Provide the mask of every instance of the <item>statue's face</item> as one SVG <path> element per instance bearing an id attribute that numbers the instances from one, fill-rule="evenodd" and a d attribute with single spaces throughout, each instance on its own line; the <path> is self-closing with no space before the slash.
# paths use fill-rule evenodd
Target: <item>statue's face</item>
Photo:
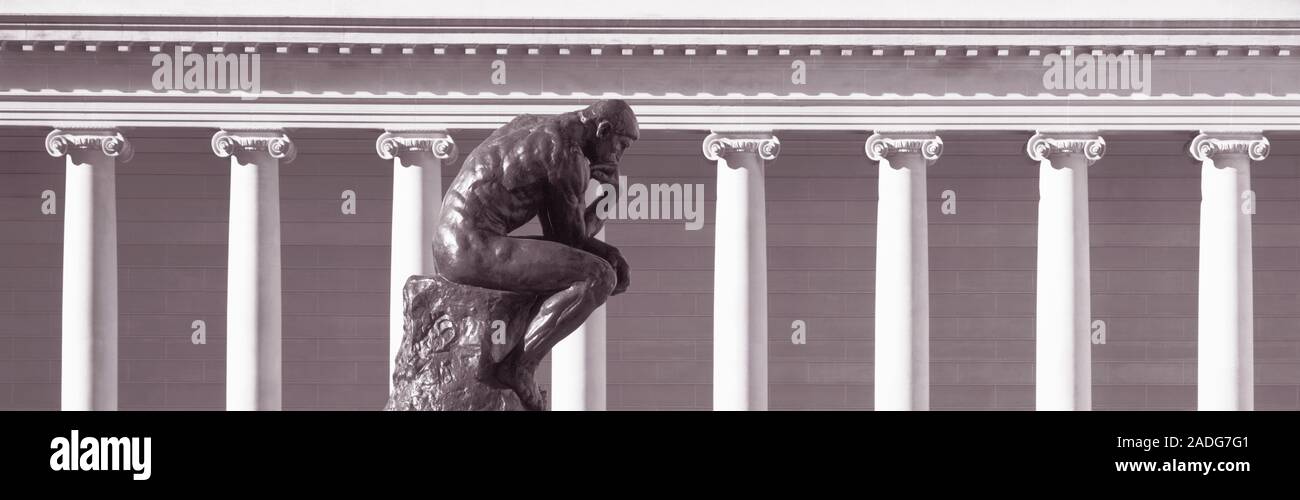
<path id="1" fill-rule="evenodd" d="M 601 183 L 614 183 L 618 165 L 624 152 L 636 140 L 631 136 L 615 132 L 608 122 L 600 122 L 592 146 L 589 150 L 589 158 L 591 173 L 591 177 Z"/>

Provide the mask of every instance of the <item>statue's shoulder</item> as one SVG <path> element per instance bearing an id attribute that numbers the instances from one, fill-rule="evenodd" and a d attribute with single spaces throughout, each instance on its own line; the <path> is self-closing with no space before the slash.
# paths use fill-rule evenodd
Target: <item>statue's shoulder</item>
<path id="1" fill-rule="evenodd" d="M 545 123 L 547 119 L 552 117 L 542 115 L 526 114 L 521 114 L 512 119 L 508 124 L 506 128 L 524 129 L 526 128 L 531 129 Z"/>
<path id="2" fill-rule="evenodd" d="M 529 144 L 527 150 L 537 158 L 544 158 L 553 163 L 567 163 L 573 159 L 574 154 L 582 155 L 580 145 L 571 132 L 571 127 L 559 116 L 546 116 L 539 119 L 528 135 L 527 140 Z"/>
<path id="3" fill-rule="evenodd" d="M 480 147 L 493 151 L 502 156 L 529 162 L 539 162 L 547 164 L 571 163 L 575 160 L 575 156 L 582 157 L 580 145 L 570 132 L 570 128 L 561 116 L 523 114 L 517 116 L 490 135 Z"/>

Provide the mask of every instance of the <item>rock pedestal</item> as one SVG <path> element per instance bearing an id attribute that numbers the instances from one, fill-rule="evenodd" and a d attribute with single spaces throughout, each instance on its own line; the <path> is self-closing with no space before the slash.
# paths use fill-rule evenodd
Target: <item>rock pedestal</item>
<path id="1" fill-rule="evenodd" d="M 542 298 L 535 295 L 485 289 L 449 282 L 439 276 L 416 276 L 409 277 L 403 289 L 405 333 L 395 361 L 392 376 L 393 388 L 385 410 L 463 410 L 486 411 L 541 409 L 525 407 L 514 390 L 497 378 L 498 367 L 513 365 L 522 351 L 525 331 Z"/>

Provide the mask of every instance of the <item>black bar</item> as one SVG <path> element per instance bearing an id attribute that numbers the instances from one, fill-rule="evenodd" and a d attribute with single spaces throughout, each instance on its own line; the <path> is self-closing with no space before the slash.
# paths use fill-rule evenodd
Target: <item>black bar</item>
<path id="1" fill-rule="evenodd" d="M 1048 481 L 1129 482 L 1193 485 L 1207 482 L 1252 484 L 1293 478 L 1298 468 L 1294 453 L 1300 440 L 1293 414 L 1261 412 L 1076 412 L 776 412 L 754 413 L 628 412 L 589 413 L 205 412 L 13 412 L 2 414 L 9 432 L 2 465 L 7 477 L 35 486 L 79 484 L 152 490 L 160 485 L 241 484 L 251 494 L 262 491 L 255 483 L 314 488 L 344 483 L 361 486 L 410 484 L 428 492 L 441 481 L 456 483 L 476 478 L 517 482 L 534 475 L 552 485 L 594 474 L 652 478 L 661 485 L 685 480 L 798 483 L 814 476 L 830 482 L 895 482 L 918 474 L 925 478 L 917 487 L 971 486 L 951 479 L 994 480 L 1025 478 Z M 52 442 L 76 429 L 79 438 L 150 437 L 149 479 L 133 480 L 134 471 L 51 470 Z M 1116 471 L 1118 461 L 1184 464 L 1200 461 L 1249 464 L 1249 471 Z M 1042 490 L 1049 496 L 1070 491 Z"/>

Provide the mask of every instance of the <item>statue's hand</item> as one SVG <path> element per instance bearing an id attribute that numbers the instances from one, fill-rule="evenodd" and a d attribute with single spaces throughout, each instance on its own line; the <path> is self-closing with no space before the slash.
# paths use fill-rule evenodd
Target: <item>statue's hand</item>
<path id="1" fill-rule="evenodd" d="M 611 247 L 612 250 L 606 258 L 613 267 L 616 273 L 617 283 L 614 288 L 611 295 L 618 295 L 627 290 L 630 284 L 630 269 L 628 263 L 617 249 Z"/>
<path id="2" fill-rule="evenodd" d="M 620 294 L 628 289 L 630 282 L 630 268 L 627 262 L 616 247 L 595 238 L 587 239 L 587 245 L 582 249 L 602 258 L 611 265 L 616 275 L 616 283 L 610 295 L 616 295 Z"/>

